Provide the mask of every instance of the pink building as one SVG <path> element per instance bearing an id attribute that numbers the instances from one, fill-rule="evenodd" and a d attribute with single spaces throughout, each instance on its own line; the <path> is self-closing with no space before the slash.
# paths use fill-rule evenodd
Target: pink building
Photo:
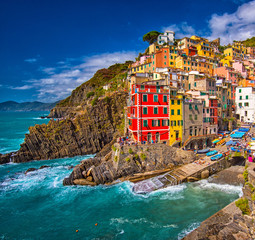
<path id="1" fill-rule="evenodd" d="M 236 69 L 229 67 L 224 66 L 220 67 L 214 69 L 214 74 L 220 77 L 222 77 L 226 78 L 227 81 L 231 81 L 233 84 L 237 84 L 238 82 L 238 72 L 234 70 Z"/>
<path id="2" fill-rule="evenodd" d="M 242 75 L 243 78 L 247 78 L 248 75 L 245 67 L 243 63 L 244 62 L 234 62 L 232 65 L 233 68 Z"/>

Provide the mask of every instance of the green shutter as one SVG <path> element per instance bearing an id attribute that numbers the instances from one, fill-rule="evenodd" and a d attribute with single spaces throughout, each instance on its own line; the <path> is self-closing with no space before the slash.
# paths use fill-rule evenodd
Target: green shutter
<path id="1" fill-rule="evenodd" d="M 180 100 L 179 101 L 178 99 L 177 104 L 180 105 Z"/>
<path id="2" fill-rule="evenodd" d="M 172 108 L 171 113 L 171 115 L 174 115 L 174 110 Z"/>
<path id="3" fill-rule="evenodd" d="M 180 115 L 180 109 L 177 110 L 177 115 Z"/>
<path id="4" fill-rule="evenodd" d="M 163 112 L 165 114 L 167 114 L 167 109 L 168 108 L 164 107 Z"/>
<path id="5" fill-rule="evenodd" d="M 154 95 L 154 102 L 158 102 L 158 95 Z"/>
<path id="6" fill-rule="evenodd" d="M 160 120 L 158 120 L 158 126 L 160 126 Z"/>
<path id="7" fill-rule="evenodd" d="M 152 127 L 156 126 L 155 125 L 155 122 L 154 121 L 156 120 L 152 120 Z"/>

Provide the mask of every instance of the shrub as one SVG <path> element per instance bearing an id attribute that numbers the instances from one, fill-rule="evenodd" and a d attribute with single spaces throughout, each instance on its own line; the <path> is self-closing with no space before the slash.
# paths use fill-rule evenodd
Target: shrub
<path id="1" fill-rule="evenodd" d="M 250 214 L 250 210 L 248 202 L 248 199 L 244 198 L 239 198 L 241 199 L 238 199 L 235 203 L 237 207 L 241 210 L 243 215 L 246 215 Z"/>
<path id="2" fill-rule="evenodd" d="M 251 190 L 252 194 L 255 190 L 255 189 L 253 185 L 251 183 L 247 182 L 246 184 L 248 185 Z"/>
<path id="3" fill-rule="evenodd" d="M 145 160 L 146 159 L 146 155 L 143 153 L 140 155 L 142 160 Z"/>
<path id="4" fill-rule="evenodd" d="M 95 97 L 92 101 L 91 103 L 93 107 L 98 101 L 98 97 Z"/>
<path id="5" fill-rule="evenodd" d="M 112 146 L 112 150 L 115 152 L 116 152 L 116 148 L 113 144 Z"/>
<path id="6" fill-rule="evenodd" d="M 122 155 L 125 153 L 122 151 L 119 153 Z"/>
<path id="7" fill-rule="evenodd" d="M 130 162 L 130 158 L 129 157 L 125 159 L 126 162 Z"/>
<path id="8" fill-rule="evenodd" d="M 128 151 L 130 155 L 131 153 L 132 155 L 133 151 L 130 147 Z"/>
<path id="9" fill-rule="evenodd" d="M 94 96 L 95 93 L 92 91 L 93 92 L 88 92 L 86 96 L 87 98 L 91 98 L 89 97 Z"/>
<path id="10" fill-rule="evenodd" d="M 116 162 L 118 161 L 118 157 L 116 155 L 114 158 L 115 163 Z"/>
<path id="11" fill-rule="evenodd" d="M 248 165 L 245 165 L 245 171 L 248 167 Z"/>
<path id="12" fill-rule="evenodd" d="M 248 171 L 246 169 L 243 173 L 243 177 L 246 183 L 247 181 L 248 183 Z"/>
<path id="13" fill-rule="evenodd" d="M 135 159 L 139 159 L 139 155 L 137 154 L 135 154 L 134 157 Z"/>
<path id="14" fill-rule="evenodd" d="M 255 193 L 253 193 L 252 196 L 252 201 L 255 201 Z"/>

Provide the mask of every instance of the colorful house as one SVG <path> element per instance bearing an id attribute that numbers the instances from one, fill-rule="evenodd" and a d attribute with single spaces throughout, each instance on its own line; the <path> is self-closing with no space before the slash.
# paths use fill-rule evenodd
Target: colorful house
<path id="1" fill-rule="evenodd" d="M 177 91 L 177 89 L 171 89 L 170 92 L 170 139 L 169 144 L 170 146 L 177 143 L 180 147 L 182 145 L 183 125 L 183 93 L 185 92 Z"/>
<path id="2" fill-rule="evenodd" d="M 169 87 L 167 86 L 157 85 L 152 82 L 151 84 L 146 83 L 144 84 L 135 84 L 131 85 L 130 99 L 129 100 L 127 110 L 128 110 L 127 115 L 129 123 L 129 132 L 131 132 L 135 141 L 140 142 L 155 142 L 168 143 L 169 139 Z"/>

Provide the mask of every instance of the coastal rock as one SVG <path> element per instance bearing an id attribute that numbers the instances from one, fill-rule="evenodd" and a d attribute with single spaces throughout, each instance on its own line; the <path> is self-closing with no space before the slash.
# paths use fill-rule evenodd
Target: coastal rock
<path id="1" fill-rule="evenodd" d="M 201 172 L 201 179 L 205 179 L 209 177 L 209 170 L 204 170 L 206 171 Z"/>
<path id="2" fill-rule="evenodd" d="M 26 170 L 25 173 L 26 174 L 29 172 L 36 171 L 38 169 L 34 168 L 30 168 Z"/>
<path id="3" fill-rule="evenodd" d="M 120 178 L 124 178 L 127 179 L 135 174 L 148 172 L 156 170 L 170 169 L 175 166 L 181 165 L 185 163 L 194 161 L 195 157 L 195 153 L 182 150 L 162 144 L 145 145 L 137 146 L 120 146 L 115 143 L 117 150 L 110 153 L 111 157 L 106 162 L 105 157 L 97 157 L 84 160 L 78 165 L 74 169 L 70 176 L 63 181 L 63 185 L 77 185 L 80 181 L 80 179 L 84 179 L 83 184 L 91 181 L 97 185 L 100 184 L 106 184 L 111 183 Z M 133 155 L 129 153 L 133 151 Z M 79 179 L 79 181 L 75 180 Z"/>
<path id="4" fill-rule="evenodd" d="M 45 165 L 44 165 L 39 168 L 40 169 L 49 168 L 49 166 Z"/>
<path id="5" fill-rule="evenodd" d="M 126 105 L 128 94 L 125 90 L 125 84 L 122 79 L 124 79 L 126 70 L 128 67 L 128 63 L 124 64 L 116 64 L 105 69 L 98 70 L 91 79 L 75 89 L 69 97 L 59 102 L 51 111 L 48 117 L 52 118 L 48 124 L 36 125 L 29 128 L 29 134 L 25 134 L 25 139 L 18 151 L 14 153 L 0 155 L 0 164 L 11 162 L 25 162 L 33 160 L 45 160 L 58 158 L 71 157 L 80 155 L 94 154 L 100 152 L 103 148 L 103 156 L 109 152 L 109 147 L 105 147 L 119 135 L 119 132 L 124 130 L 123 121 L 124 115 L 123 110 Z M 118 87 L 118 91 L 108 91 L 106 95 L 103 86 L 110 81 L 120 81 L 122 87 Z"/>

